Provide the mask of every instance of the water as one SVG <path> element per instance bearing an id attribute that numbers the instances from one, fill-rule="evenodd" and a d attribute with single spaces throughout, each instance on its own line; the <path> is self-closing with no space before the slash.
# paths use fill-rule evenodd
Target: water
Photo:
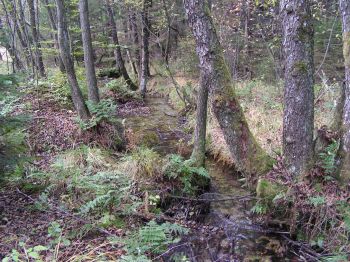
<path id="1" fill-rule="evenodd" d="M 162 258 L 166 261 L 174 261 L 174 256 L 183 256 L 188 258 L 180 261 L 199 261 L 197 262 L 215 261 L 219 262 L 224 261 L 286 261 L 290 260 L 285 257 L 286 249 L 278 234 L 273 234 L 268 230 L 254 223 L 249 212 L 253 204 L 247 199 L 223 201 L 211 201 L 209 211 L 201 221 L 195 227 L 188 236 L 184 237 L 178 245 L 173 247 L 171 251 Z M 146 103 L 150 110 L 149 114 L 141 116 L 135 116 L 127 117 L 126 122 L 126 127 L 132 129 L 135 136 L 142 136 L 153 141 L 152 146 L 163 155 L 167 154 L 176 153 L 179 141 L 187 139 L 183 131 L 183 119 L 176 117 L 176 111 L 168 104 L 164 98 L 147 98 Z M 238 175 L 231 169 L 224 168 L 213 161 L 209 159 L 205 165 L 211 177 L 211 189 L 205 196 L 211 199 L 218 199 L 249 196 L 250 192 L 243 188 Z"/>

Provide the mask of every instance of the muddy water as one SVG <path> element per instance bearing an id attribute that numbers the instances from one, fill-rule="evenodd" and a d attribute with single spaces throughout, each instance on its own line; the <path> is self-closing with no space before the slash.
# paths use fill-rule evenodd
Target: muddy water
<path id="1" fill-rule="evenodd" d="M 254 223 L 250 216 L 251 203 L 248 199 L 234 200 L 227 200 L 227 198 L 232 198 L 251 195 L 248 191 L 243 188 L 238 175 L 232 170 L 226 169 L 220 166 L 211 160 L 207 160 L 207 168 L 211 177 L 211 190 L 205 195 L 206 199 L 211 199 L 209 211 L 199 225 L 175 247 L 163 259 L 166 261 L 195 261 L 199 262 L 214 261 L 288 261 L 284 254 L 286 250 L 282 243 L 278 234 L 271 234 L 271 232 Z M 162 98 L 149 98 L 146 103 L 150 110 L 149 114 L 145 116 L 131 116 L 126 119 L 126 126 L 133 130 L 134 134 L 142 136 L 153 141 L 152 145 L 156 150 L 162 154 L 176 153 L 177 146 L 180 140 L 186 139 L 182 126 L 184 119 L 178 118 L 175 110 Z M 181 260 L 174 260 L 175 257 Z"/>

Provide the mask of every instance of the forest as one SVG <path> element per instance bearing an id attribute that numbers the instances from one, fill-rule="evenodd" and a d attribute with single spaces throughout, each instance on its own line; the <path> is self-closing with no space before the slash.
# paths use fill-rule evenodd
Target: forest
<path id="1" fill-rule="evenodd" d="M 309 261 L 335 262 L 350 261 L 350 0 L 0 0 L 0 258 L 2 262 L 33 261 L 78 262 L 82 261 L 165 262 L 237 262 Z"/>

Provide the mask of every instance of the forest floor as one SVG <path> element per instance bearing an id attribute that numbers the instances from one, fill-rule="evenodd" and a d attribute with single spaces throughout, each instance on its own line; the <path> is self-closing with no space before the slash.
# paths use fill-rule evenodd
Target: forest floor
<path id="1" fill-rule="evenodd" d="M 281 237 L 270 236 L 266 228 L 254 225 L 250 220 L 251 206 L 244 197 L 250 195 L 250 191 L 242 190 L 243 183 L 239 182 L 240 177 L 231 173 L 232 161 L 219 128 L 212 122 L 209 127 L 209 152 L 219 164 L 215 163 L 210 172 L 220 178 L 213 180 L 221 187 L 222 197 L 243 197 L 242 204 L 216 207 L 223 215 L 211 217 L 226 223 L 207 223 L 208 203 L 203 205 L 192 196 L 169 200 L 169 193 L 183 189 L 186 176 L 173 181 L 164 175 L 164 168 L 169 165 L 169 154 L 176 154 L 187 158 L 191 151 L 190 141 L 193 128 L 193 114 L 183 114 L 184 104 L 180 101 L 170 80 L 162 77 L 156 77 L 150 84 L 150 98 L 144 102 L 134 95 L 126 92 L 126 97 L 117 97 L 109 90 L 102 89 L 105 98 L 112 97 L 119 101 L 116 115 L 122 119 L 128 144 L 126 153 L 113 149 L 114 126 L 106 123 L 97 131 L 81 132 L 74 111 L 62 105 L 62 99 L 46 88 L 22 88 L 22 97 L 12 115 L 31 115 L 31 120 L 25 128 L 27 149 L 30 157 L 25 166 L 24 173 L 14 178 L 0 193 L 0 258 L 8 257 L 15 261 L 16 257 L 29 262 L 34 256 L 45 261 L 115 261 L 124 256 L 123 261 L 147 261 L 145 255 L 156 261 L 187 261 L 186 258 L 202 254 L 214 261 L 263 261 L 278 260 L 288 256 L 292 261 L 297 258 L 290 254 L 290 242 L 283 241 Z M 280 149 L 282 100 L 279 88 L 274 90 L 258 81 L 247 84 L 240 84 L 237 88 L 246 115 L 253 132 L 266 150 L 275 157 Z M 99 173 L 120 171 L 130 173 L 127 179 L 133 181 L 120 205 L 124 208 L 132 206 L 134 212 L 126 214 L 107 203 L 104 207 L 110 215 L 100 211 L 87 216 L 80 213 L 80 208 L 100 194 L 99 190 L 112 190 L 102 183 L 100 189 L 91 189 L 90 178 Z M 158 221 L 176 223 L 193 231 L 179 241 L 167 234 L 150 243 L 139 237 L 147 229 L 167 231 L 148 223 L 154 219 Z M 326 91 L 320 91 L 316 116 L 317 127 L 329 123 L 322 115 L 332 112 L 333 87 L 324 87 Z M 293 242 L 300 256 L 308 254 L 310 261 L 319 257 L 306 243 Z M 306 197 L 319 193 L 307 184 L 298 184 L 296 188 Z M 333 182 L 327 182 L 331 203 L 340 200 Z M 196 81 L 183 77 L 176 77 L 180 86 L 190 88 L 196 85 Z M 269 175 L 272 181 L 275 175 L 283 174 L 283 168 L 278 163 Z M 136 256 L 126 257 L 127 253 L 136 254 L 143 260 L 136 260 Z M 232 221 L 227 219 L 233 214 L 234 227 L 229 230 Z M 285 174 L 282 183 L 292 183 Z M 144 248 L 152 243 L 156 241 L 157 247 Z M 102 83 L 109 83 L 105 78 Z M 342 199 L 346 201 L 346 193 Z M 315 173 L 316 177 L 323 174 Z M 116 184 L 117 189 L 122 185 Z M 208 188 L 201 193 L 208 192 Z"/>

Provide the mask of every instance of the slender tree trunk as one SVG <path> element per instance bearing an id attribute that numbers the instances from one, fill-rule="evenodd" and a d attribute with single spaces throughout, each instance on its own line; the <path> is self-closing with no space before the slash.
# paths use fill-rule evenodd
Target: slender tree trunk
<path id="1" fill-rule="evenodd" d="M 231 75 L 225 62 L 223 49 L 218 39 L 213 21 L 211 17 L 207 1 L 199 0 L 184 0 L 184 3 L 188 20 L 196 42 L 196 50 L 199 57 L 201 74 L 201 85 L 209 90 L 210 96 L 211 111 L 218 122 L 223 132 L 224 136 L 237 170 L 245 172 L 247 175 L 264 174 L 271 166 L 271 159 L 261 148 L 257 143 L 249 129 L 242 110 L 234 90 Z"/>
<path id="2" fill-rule="evenodd" d="M 110 0 L 106 0 L 106 6 L 109 19 L 109 23 L 111 27 L 111 31 L 113 43 L 115 46 L 115 50 L 114 50 L 117 66 L 130 89 L 135 90 L 137 89 L 137 87 L 133 82 L 127 72 L 122 55 L 118 37 L 116 23 L 114 19 L 114 13 Z"/>
<path id="3" fill-rule="evenodd" d="M 144 0 L 143 3 L 142 20 L 143 27 L 142 28 L 142 43 L 141 60 L 140 87 L 141 95 L 144 99 L 147 91 L 147 85 L 148 79 L 150 75 L 149 68 L 149 40 L 150 34 L 149 30 L 150 30 L 149 26 L 148 13 L 149 8 L 152 4 L 151 0 Z"/>
<path id="4" fill-rule="evenodd" d="M 99 101 L 99 93 L 97 84 L 97 80 L 95 71 L 94 60 L 93 50 L 91 36 L 89 17 L 88 2 L 87 0 L 79 0 L 79 5 L 80 19 L 82 31 L 83 46 L 84 50 L 84 54 L 85 70 L 87 79 L 88 87 L 88 97 L 90 101 L 97 104 Z"/>
<path id="5" fill-rule="evenodd" d="M 54 32 L 55 48 L 57 48 L 57 50 L 59 45 L 58 42 L 57 25 L 56 26 L 55 16 L 49 2 L 49 0 L 44 0 L 44 3 L 46 7 L 48 14 L 51 26 L 51 27 Z M 59 53 L 57 57 L 57 58 L 60 71 L 64 74 L 65 70 L 63 62 L 61 57 Z"/>
<path id="6" fill-rule="evenodd" d="M 42 56 L 41 48 L 41 44 L 39 40 L 39 36 L 37 28 L 36 18 L 36 14 L 35 9 L 34 0 L 27 0 L 29 8 L 30 21 L 30 25 L 32 33 L 34 43 L 35 47 L 35 51 L 36 63 L 37 69 L 41 77 L 46 77 L 45 69 Z"/>
<path id="7" fill-rule="evenodd" d="M 340 11 L 342 19 L 343 37 L 343 53 L 345 61 L 345 81 L 343 90 L 342 109 L 342 118 L 341 127 L 342 135 L 341 139 L 339 156 L 340 158 L 340 176 L 341 180 L 345 183 L 349 183 L 350 179 L 350 2 L 347 0 L 340 0 L 339 3 Z"/>
<path id="8" fill-rule="evenodd" d="M 137 74 L 140 74 L 140 59 L 141 61 L 140 49 L 139 36 L 138 32 L 137 19 L 135 11 L 131 10 L 129 12 L 129 16 L 131 28 L 132 37 L 134 46 L 134 54 L 137 66 L 137 70 L 139 73 Z"/>
<path id="9" fill-rule="evenodd" d="M 27 43 L 29 56 L 30 58 L 32 69 L 32 73 L 34 77 L 35 71 L 36 63 L 35 59 L 33 55 L 32 48 L 32 41 L 29 35 L 25 19 L 25 12 L 24 7 L 21 0 L 18 1 L 19 11 L 19 24 L 23 33 L 24 36 Z"/>
<path id="10" fill-rule="evenodd" d="M 283 134 L 283 150 L 285 161 L 289 171 L 295 175 L 302 175 L 307 173 L 313 165 L 313 154 L 314 108 L 314 89 L 313 91 L 314 79 L 313 44 L 313 39 L 314 31 L 312 22 L 310 4 L 309 0 L 282 0 L 280 3 L 280 8 L 283 21 L 283 47 L 285 62 L 285 82 L 284 105 Z"/>
<path id="11" fill-rule="evenodd" d="M 141 13 L 143 27 L 142 28 L 142 51 L 141 55 L 144 57 L 140 59 L 144 61 L 143 62 L 145 67 L 147 77 L 151 77 L 149 64 L 150 64 L 149 52 L 149 48 L 150 30 L 151 30 L 149 18 L 149 9 L 152 5 L 152 0 L 143 0 L 143 8 L 142 15 Z"/>
<path id="12" fill-rule="evenodd" d="M 162 0 L 163 6 L 163 7 L 165 14 L 167 22 L 167 34 L 166 45 L 164 55 L 166 64 L 169 64 L 169 57 L 171 46 L 170 42 L 171 40 L 171 22 L 169 12 L 167 6 L 166 0 Z"/>
<path id="13" fill-rule="evenodd" d="M 64 0 L 56 0 L 57 9 L 58 31 L 58 36 L 61 56 L 66 70 L 67 76 L 71 89 L 72 99 L 79 116 L 83 120 L 87 120 L 89 117 L 89 112 L 85 104 L 84 99 L 77 80 L 75 72 L 73 59 L 70 50 L 70 43 L 68 35 L 68 31 L 66 19 L 65 15 L 66 11 L 64 3 Z"/>

